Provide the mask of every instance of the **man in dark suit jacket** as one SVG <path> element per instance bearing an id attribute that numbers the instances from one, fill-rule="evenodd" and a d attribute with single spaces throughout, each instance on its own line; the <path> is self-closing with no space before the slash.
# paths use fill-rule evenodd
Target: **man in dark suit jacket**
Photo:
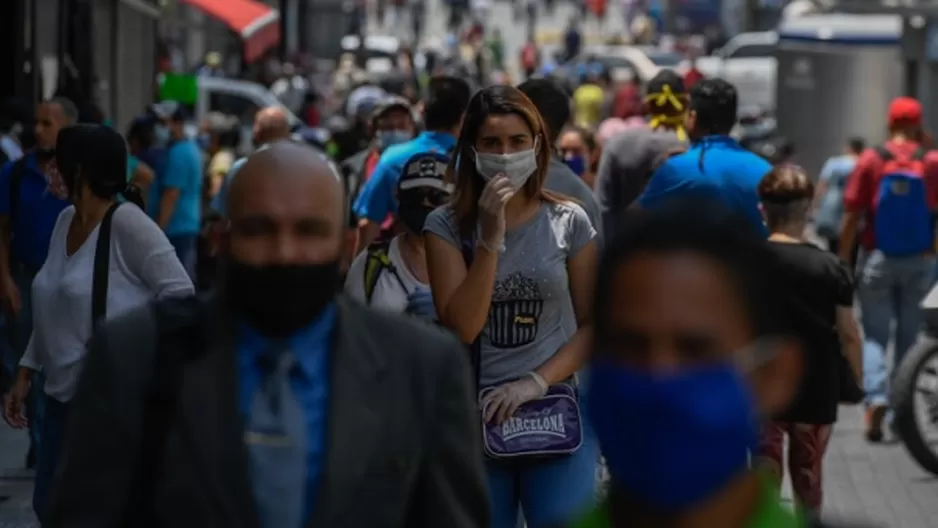
<path id="1" fill-rule="evenodd" d="M 166 302 L 126 314 L 100 329 L 92 342 L 74 405 L 65 451 L 43 524 L 46 528 L 128 526 L 251 528 L 411 528 L 476 528 L 488 525 L 488 504 L 480 445 L 481 435 L 467 353 L 452 335 L 418 321 L 376 312 L 336 295 L 346 208 L 339 178 L 321 156 L 298 144 L 278 144 L 251 156 L 238 175 L 228 200 L 231 223 L 221 290 L 216 296 Z M 276 375 L 258 366 L 272 344 L 287 343 L 294 361 L 277 397 L 290 393 L 294 400 L 280 400 L 279 414 L 291 403 L 304 418 L 282 429 L 257 427 L 257 413 L 271 398 L 258 396 Z M 274 467 L 258 453 L 287 453 L 299 445 L 300 463 Z M 286 479 L 302 468 L 300 484 Z M 273 491 L 264 482 L 283 477 Z"/>

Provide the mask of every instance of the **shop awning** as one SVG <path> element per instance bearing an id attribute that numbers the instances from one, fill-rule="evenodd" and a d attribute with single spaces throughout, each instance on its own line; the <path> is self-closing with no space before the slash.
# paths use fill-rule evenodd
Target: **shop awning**
<path id="1" fill-rule="evenodd" d="M 279 14 L 277 10 L 254 0 L 182 0 L 183 2 L 199 9 L 209 15 L 223 22 L 242 38 L 244 45 L 244 58 L 246 62 L 253 62 L 269 49 L 277 45 L 280 39 L 280 25 Z"/>

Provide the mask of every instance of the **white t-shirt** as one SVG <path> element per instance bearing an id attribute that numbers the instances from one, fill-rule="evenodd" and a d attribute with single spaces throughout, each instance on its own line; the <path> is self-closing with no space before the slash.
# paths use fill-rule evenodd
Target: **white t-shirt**
<path id="1" fill-rule="evenodd" d="M 74 393 L 86 350 L 86 344 L 92 336 L 92 290 L 94 261 L 100 223 L 73 255 L 66 256 L 66 237 L 76 210 L 73 205 L 62 211 L 56 222 L 51 238 L 48 257 L 32 283 L 33 333 L 19 365 L 35 369 L 42 368 L 46 378 L 45 393 L 62 402 L 68 402 Z M 165 234 L 141 209 L 132 204 L 124 204 L 117 209 L 112 217 L 106 319 L 111 319 L 156 298 L 194 294 L 193 285 Z"/>
<path id="2" fill-rule="evenodd" d="M 384 269 L 381 273 L 375 286 L 371 300 L 370 305 L 374 307 L 400 313 L 406 309 L 409 295 L 419 288 L 429 291 L 430 287 L 413 276 L 403 259 L 399 247 L 400 237 L 395 237 L 388 246 L 388 256 L 401 280 L 400 282 L 389 269 Z M 363 303 L 367 302 L 365 294 L 365 273 L 368 256 L 368 251 L 359 254 L 352 264 L 348 273 L 345 285 L 345 291 L 351 297 Z"/>

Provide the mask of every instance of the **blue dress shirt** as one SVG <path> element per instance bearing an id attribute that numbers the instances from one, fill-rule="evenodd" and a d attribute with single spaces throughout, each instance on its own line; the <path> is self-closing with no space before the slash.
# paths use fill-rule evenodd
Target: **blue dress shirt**
<path id="1" fill-rule="evenodd" d="M 316 493 L 325 460 L 330 373 L 329 367 L 333 332 L 336 323 L 337 309 L 334 304 L 328 306 L 317 320 L 287 339 L 290 349 L 300 367 L 301 374 L 292 378 L 292 387 L 306 415 L 307 435 L 307 497 L 306 520 L 312 515 Z M 261 382 L 261 373 L 257 361 L 270 345 L 270 341 L 245 323 L 239 328 L 238 344 L 239 407 L 243 417 L 247 417 L 254 394 Z"/>
<path id="2" fill-rule="evenodd" d="M 67 200 L 61 200 L 49 191 L 49 183 L 41 168 L 35 153 L 27 153 L 24 159 L 25 165 L 21 177 L 15 218 L 11 219 L 12 227 L 10 246 L 13 261 L 26 265 L 35 271 L 42 267 L 46 259 L 53 230 L 59 215 L 71 203 Z M 15 162 L 9 162 L 0 169 L 0 215 L 9 215 L 11 207 L 11 179 Z"/>

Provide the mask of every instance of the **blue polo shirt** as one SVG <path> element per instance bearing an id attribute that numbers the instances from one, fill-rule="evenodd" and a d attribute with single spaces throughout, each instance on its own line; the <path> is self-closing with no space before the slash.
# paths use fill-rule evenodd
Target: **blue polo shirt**
<path id="1" fill-rule="evenodd" d="M 410 141 L 389 147 L 382 155 L 372 174 L 361 190 L 353 208 L 359 218 L 365 218 L 374 223 L 382 223 L 389 213 L 397 212 L 396 192 L 397 184 L 406 162 L 414 155 L 430 151 L 434 152 L 447 153 L 452 150 L 456 142 L 455 137 L 448 133 L 426 131 Z"/>
<path id="2" fill-rule="evenodd" d="M 150 216 L 156 220 L 159 216 L 160 202 L 164 191 L 169 188 L 177 188 L 180 192 L 173 213 L 165 229 L 166 235 L 170 237 L 174 236 L 195 235 L 199 233 L 201 225 L 201 199 L 203 179 L 203 165 L 202 154 L 195 141 L 186 139 L 174 143 L 167 149 L 164 162 L 156 171 L 156 177 L 151 189 L 151 194 L 149 202 Z"/>
<path id="3" fill-rule="evenodd" d="M 13 260 L 36 270 L 42 266 L 47 256 L 52 232 L 58 217 L 62 210 L 69 206 L 70 202 L 58 198 L 48 190 L 48 180 L 40 170 L 37 159 L 33 152 L 22 158 L 26 164 L 23 170 L 19 188 L 16 217 L 11 219 L 12 225 L 11 251 Z M 0 170 L 0 215 L 9 216 L 11 200 L 10 192 L 12 171 L 15 161 L 7 164 Z"/>
<path id="4" fill-rule="evenodd" d="M 328 428 L 327 417 L 329 405 L 330 383 L 330 358 L 333 332 L 338 318 L 336 305 L 329 305 L 317 320 L 288 339 L 290 349 L 300 367 L 301 374 L 291 380 L 293 390 L 306 414 L 307 438 L 307 501 L 305 518 L 309 518 L 314 509 L 313 499 L 323 471 Z M 261 382 L 261 372 L 258 366 L 259 357 L 270 347 L 270 341 L 245 324 L 240 327 L 238 344 L 239 407 L 243 416 L 247 417 L 254 394 Z"/>
<path id="5" fill-rule="evenodd" d="M 665 161 L 653 175 L 638 201 L 642 208 L 652 208 L 661 203 L 676 198 L 700 197 L 719 200 L 728 208 L 750 219 L 753 225 L 767 236 L 768 232 L 759 209 L 758 186 L 762 179 L 772 168 L 771 164 L 742 147 L 737 141 L 725 136 L 708 136 L 694 143 L 690 149 Z"/>

